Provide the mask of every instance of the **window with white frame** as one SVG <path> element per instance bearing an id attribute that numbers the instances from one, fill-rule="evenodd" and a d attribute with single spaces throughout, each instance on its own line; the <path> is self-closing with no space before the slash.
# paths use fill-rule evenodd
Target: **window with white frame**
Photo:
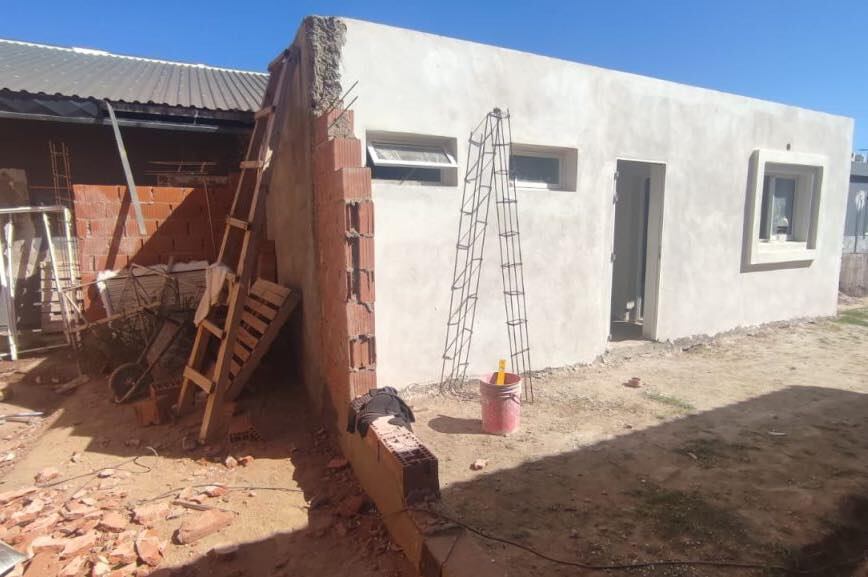
<path id="1" fill-rule="evenodd" d="M 452 184 L 457 166 L 454 150 L 454 140 L 440 138 L 390 133 L 369 133 L 367 137 L 367 166 L 371 168 L 372 179 L 402 182 L 436 184 Z"/>
<path id="2" fill-rule="evenodd" d="M 533 188 L 557 190 L 576 190 L 577 149 L 554 147 L 548 147 L 519 144 L 513 144 L 510 159 L 510 174 L 518 188 Z"/>
<path id="3" fill-rule="evenodd" d="M 749 249 L 751 264 L 764 264 L 768 263 L 812 260 L 817 242 L 821 195 L 826 162 L 825 157 L 809 154 L 784 151 L 756 150 L 752 158 L 751 165 L 752 222 Z"/>

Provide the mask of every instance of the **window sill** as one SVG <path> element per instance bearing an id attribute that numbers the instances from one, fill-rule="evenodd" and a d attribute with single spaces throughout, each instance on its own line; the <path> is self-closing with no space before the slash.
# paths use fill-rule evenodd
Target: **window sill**
<path id="1" fill-rule="evenodd" d="M 757 249 L 752 259 L 752 264 L 764 264 L 798 262 L 813 261 L 816 254 L 816 249 L 812 249 L 808 247 L 806 242 L 791 241 L 759 241 L 757 244 Z"/>

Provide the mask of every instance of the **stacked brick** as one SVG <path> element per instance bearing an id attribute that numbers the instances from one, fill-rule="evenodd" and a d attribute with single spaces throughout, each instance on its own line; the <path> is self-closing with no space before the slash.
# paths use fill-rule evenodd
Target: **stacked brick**
<path id="1" fill-rule="evenodd" d="M 359 164 L 362 157 L 360 141 L 352 136 L 352 112 L 348 111 L 335 123 L 339 110 L 314 119 L 313 182 L 315 205 L 315 222 L 321 307 L 324 373 L 334 407 L 345 411 L 350 400 L 376 387 L 376 351 L 374 331 L 374 220 L 370 171 Z"/>
<path id="2" fill-rule="evenodd" d="M 140 235 L 127 186 L 108 186 L 74 185 L 74 208 L 82 284 L 94 281 L 98 271 L 123 269 L 133 263 L 148 266 L 168 263 L 170 256 L 177 262 L 200 260 L 213 261 L 219 248 L 227 215 L 234 195 L 234 182 L 217 187 L 209 185 L 207 201 L 204 188 L 166 187 L 137 187 L 147 234 Z M 102 315 L 95 289 L 85 290 L 85 305 L 91 319 Z"/>

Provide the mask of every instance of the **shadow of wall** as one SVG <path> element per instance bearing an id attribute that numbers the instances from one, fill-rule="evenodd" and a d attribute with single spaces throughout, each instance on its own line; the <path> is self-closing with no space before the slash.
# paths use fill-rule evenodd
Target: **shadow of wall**
<path id="1" fill-rule="evenodd" d="M 530 461 L 520 467 L 484 474 L 441 490 L 444 510 L 464 522 L 562 559 L 606 563 L 671 558 L 758 560 L 800 568 L 820 568 L 825 577 L 849 577 L 868 546 L 868 529 L 859 513 L 868 510 L 868 395 L 818 387 L 791 387 L 780 391 L 640 431 L 626 431 L 615 438 L 567 453 Z M 507 564 L 523 575 L 575 575 L 575 568 L 555 565 L 514 548 L 489 542 L 492 554 L 506 557 Z M 718 575 L 708 567 L 687 567 L 676 573 L 682 576 Z M 435 430 L 444 430 L 442 415 L 428 423 Z M 476 435 L 465 427 L 447 427 L 457 434 Z M 730 570 L 726 574 L 751 575 L 764 573 Z"/>

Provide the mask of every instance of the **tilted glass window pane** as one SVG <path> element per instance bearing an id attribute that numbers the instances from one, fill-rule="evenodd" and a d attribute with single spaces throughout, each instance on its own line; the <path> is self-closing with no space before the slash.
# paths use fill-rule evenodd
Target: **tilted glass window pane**
<path id="1" fill-rule="evenodd" d="M 426 163 L 449 166 L 454 164 L 452 160 L 442 147 L 432 146 L 431 147 L 414 145 L 394 144 L 376 143 L 372 145 L 379 160 L 398 163 L 405 162 L 422 163 Z"/>

